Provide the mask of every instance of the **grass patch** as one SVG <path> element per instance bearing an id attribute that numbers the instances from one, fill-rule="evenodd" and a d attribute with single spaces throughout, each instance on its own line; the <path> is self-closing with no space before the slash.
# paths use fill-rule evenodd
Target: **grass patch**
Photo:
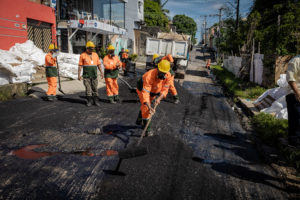
<path id="1" fill-rule="evenodd" d="M 264 113 L 260 113 L 256 115 L 251 119 L 251 122 L 256 131 L 263 142 L 272 146 L 277 146 L 279 137 L 280 138 L 286 138 L 288 134 L 288 120 L 277 119 L 273 116 L 269 114 Z"/>
<path id="2" fill-rule="evenodd" d="M 247 99 L 255 99 L 257 98 L 266 91 L 266 89 L 262 87 L 255 85 L 255 84 L 243 81 L 240 79 L 235 77 L 235 75 L 224 68 L 220 66 L 216 65 L 212 66 L 213 74 L 215 74 L 218 80 L 220 80 L 229 93 L 237 97 L 239 97 Z"/>

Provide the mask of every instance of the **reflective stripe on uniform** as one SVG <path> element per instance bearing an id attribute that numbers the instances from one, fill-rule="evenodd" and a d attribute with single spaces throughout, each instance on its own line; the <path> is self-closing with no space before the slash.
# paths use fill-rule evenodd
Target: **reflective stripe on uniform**
<path id="1" fill-rule="evenodd" d="M 169 85 L 166 85 L 163 87 L 168 88 L 169 88 Z"/>
<path id="2" fill-rule="evenodd" d="M 144 88 L 143 89 L 144 91 L 148 93 L 150 93 L 150 91 L 149 91 Z"/>

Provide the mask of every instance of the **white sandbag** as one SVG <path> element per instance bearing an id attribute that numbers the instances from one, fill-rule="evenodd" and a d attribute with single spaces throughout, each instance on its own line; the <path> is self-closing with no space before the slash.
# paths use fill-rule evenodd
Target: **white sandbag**
<path id="1" fill-rule="evenodd" d="M 34 73 L 36 73 L 36 70 L 34 69 L 35 65 L 31 64 L 33 63 L 26 62 L 14 67 L 12 67 L 14 73 L 17 77 L 26 76 L 30 76 Z"/>
<path id="2" fill-rule="evenodd" d="M 270 113 L 276 113 L 276 114 L 280 112 L 283 109 L 287 107 L 286 103 L 285 96 L 283 96 L 274 102 L 273 103 L 271 106 L 262 110 L 261 111 L 261 112 Z"/>
<path id="3" fill-rule="evenodd" d="M 45 65 L 45 58 L 46 54 L 42 51 L 35 51 L 34 53 L 29 56 L 29 61 L 34 64 L 40 66 Z"/>
<path id="4" fill-rule="evenodd" d="M 279 119 L 288 119 L 288 117 L 287 108 L 283 108 L 283 109 L 276 113 L 275 117 Z"/>
<path id="5" fill-rule="evenodd" d="M 31 83 L 32 77 L 33 76 L 20 76 L 16 77 L 11 77 L 10 83 Z"/>
<path id="6" fill-rule="evenodd" d="M 277 80 L 277 83 L 279 87 L 285 88 L 289 87 L 289 85 L 286 79 L 286 74 L 280 74 L 280 79 Z"/>
<path id="7" fill-rule="evenodd" d="M 0 48 L 0 62 L 5 63 L 11 64 L 15 65 L 20 64 L 22 59 L 19 57 L 8 51 L 2 50 Z"/>

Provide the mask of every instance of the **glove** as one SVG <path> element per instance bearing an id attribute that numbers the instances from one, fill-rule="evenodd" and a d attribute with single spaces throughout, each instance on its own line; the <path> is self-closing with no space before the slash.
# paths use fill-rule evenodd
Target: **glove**
<path id="1" fill-rule="evenodd" d="M 52 57 L 55 58 L 57 58 L 58 54 L 57 53 L 53 53 Z"/>

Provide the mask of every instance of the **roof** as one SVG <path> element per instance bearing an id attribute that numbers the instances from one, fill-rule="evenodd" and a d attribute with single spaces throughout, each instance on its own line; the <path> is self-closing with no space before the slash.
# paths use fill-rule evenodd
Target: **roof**
<path id="1" fill-rule="evenodd" d="M 186 41 L 190 39 L 190 36 L 188 35 L 173 33 L 158 33 L 158 34 L 157 38 L 160 39 L 171 40 L 182 41 Z"/>

